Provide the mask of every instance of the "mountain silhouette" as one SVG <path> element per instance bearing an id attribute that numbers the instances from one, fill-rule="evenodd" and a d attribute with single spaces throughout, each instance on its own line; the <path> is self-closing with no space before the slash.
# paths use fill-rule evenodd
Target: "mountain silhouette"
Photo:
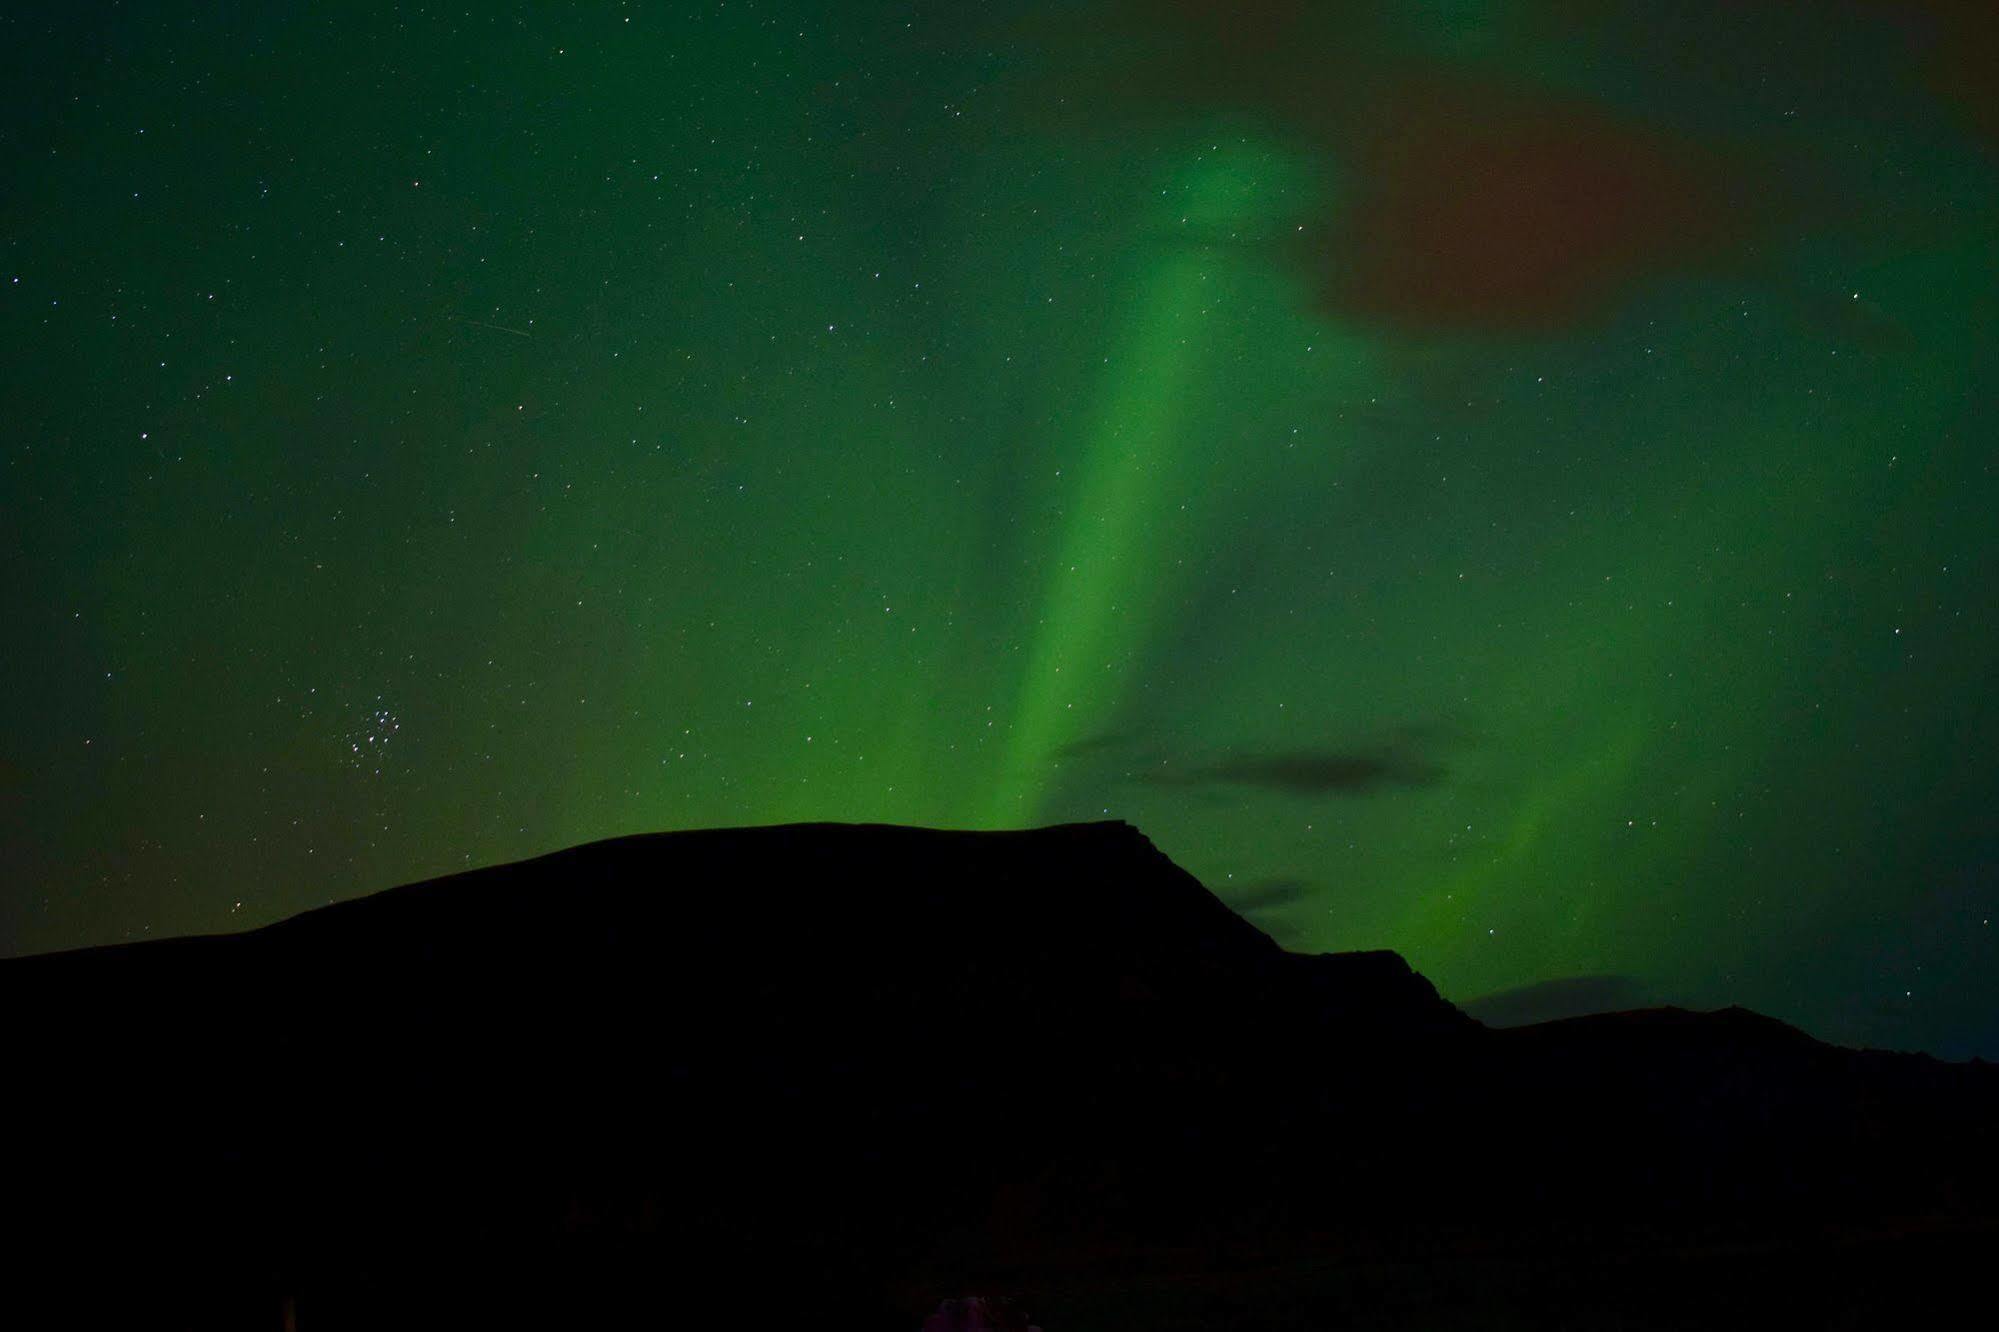
<path id="1" fill-rule="evenodd" d="M 1802 1325 L 1886 1321 L 1916 1326 L 1969 1292 L 1999 1230 L 1999 1069 L 1841 1048 L 1746 1011 L 1645 1010 L 1494 1031 L 1460 1013 L 1392 952 L 1293 955 L 1236 915 L 1125 823 L 1101 823 L 996 834 L 825 824 L 635 836 L 390 890 L 241 934 L 153 942 L 0 962 L 16 1106 L 6 1201 L 13 1305 L 45 1310 L 38 1325 L 287 1328 L 718 1326 L 906 1328 L 988 1296 L 1046 1329 Z"/>

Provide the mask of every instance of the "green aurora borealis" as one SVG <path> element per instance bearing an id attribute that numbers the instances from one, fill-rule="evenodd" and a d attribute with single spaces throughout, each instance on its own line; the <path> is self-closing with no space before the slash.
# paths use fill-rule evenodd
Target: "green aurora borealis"
<path id="1" fill-rule="evenodd" d="M 1073 6 L 732 3 L 728 4 L 117 6 L 0 19 L 0 404 L 6 556 L 0 944 L 15 953 L 250 925 L 409 879 L 641 829 L 825 819 L 982 826 L 1125 817 L 1290 948 L 1397 947 L 1454 999 L 1566 978 L 1610 999 L 1747 1004 L 1843 1041 L 1999 1056 L 1999 524 L 1993 424 L 1999 329 L 1999 36 L 1979 5 L 1537 1 L 1387 5 L 1118 0 Z"/>

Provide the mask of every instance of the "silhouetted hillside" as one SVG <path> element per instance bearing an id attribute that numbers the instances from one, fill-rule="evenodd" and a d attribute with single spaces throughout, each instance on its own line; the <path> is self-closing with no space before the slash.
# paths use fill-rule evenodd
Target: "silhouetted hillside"
<path id="1" fill-rule="evenodd" d="M 1393 953 L 1286 954 L 1122 823 L 1001 834 L 822 825 L 632 837 L 393 890 L 249 932 L 0 963 L 26 1116 L 13 1137 L 19 1297 L 58 1297 L 81 1326 L 127 1311 L 150 1326 L 668 1325 L 723 1309 L 738 1325 L 914 1327 L 946 1295 L 1016 1293 L 1047 1332 L 1106 1327 L 1502 1326 L 1628 1315 L 1629 1326 L 1719 1323 L 1899 1298 L 1993 1238 L 1999 1077 L 1990 1067 L 1834 1049 L 1756 1014 L 1654 1010 L 1491 1032 L 1455 1010 Z"/>

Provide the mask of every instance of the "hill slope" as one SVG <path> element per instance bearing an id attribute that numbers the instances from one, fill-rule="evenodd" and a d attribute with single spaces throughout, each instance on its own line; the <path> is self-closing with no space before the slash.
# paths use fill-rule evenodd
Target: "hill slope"
<path id="1" fill-rule="evenodd" d="M 1448 1005 L 1393 953 L 1286 954 L 1122 823 L 1000 834 L 820 825 L 638 836 L 392 890 L 244 933 L 0 962 L 0 1002 L 24 1016 L 13 1061 L 28 1092 L 8 1218 L 37 1237 L 19 1268 L 101 1322 L 105 1285 L 152 1322 L 246 1327 L 661 1322 L 788 1293 L 821 1325 L 907 1326 L 940 1296 L 1011 1287 L 1096 1326 L 1117 1325 L 1117 1288 L 1151 1326 L 1300 1325 L 1401 1307 L 1365 1274 L 1496 1263 L 1446 1320 L 1475 1326 L 1479 1299 L 1549 1262 L 1562 1292 L 1613 1259 L 1718 1251 L 1820 1255 L 1856 1243 L 1918 1263 L 1994 1231 L 1999 1071 L 1833 1048 L 1754 1014 L 1662 1010 L 1490 1032 Z M 1160 1292 L 1192 1280 L 1207 1293 L 1159 1305 Z"/>

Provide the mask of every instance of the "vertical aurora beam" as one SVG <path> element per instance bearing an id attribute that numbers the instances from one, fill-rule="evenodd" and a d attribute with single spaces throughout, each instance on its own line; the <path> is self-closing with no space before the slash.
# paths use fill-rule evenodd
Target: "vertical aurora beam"
<path id="1" fill-rule="evenodd" d="M 1004 763 L 988 822 L 1004 826 L 1035 822 L 1064 748 L 1104 727 L 1123 696 L 1132 663 L 1159 602 L 1171 591 L 1161 562 L 1154 559 L 1198 443 L 1181 430 L 1189 395 L 1201 378 L 1207 311 L 1216 299 L 1215 270 L 1236 260 L 1221 245 L 1255 238 L 1272 220 L 1273 180 L 1287 174 L 1277 154 L 1240 140 L 1207 146 L 1161 191 L 1163 206 L 1153 231 L 1171 238 L 1136 281 L 1129 322 L 1106 359 L 1106 383 L 1078 455 L 1082 469 L 1067 497 L 1061 534 L 1023 672 Z"/>

